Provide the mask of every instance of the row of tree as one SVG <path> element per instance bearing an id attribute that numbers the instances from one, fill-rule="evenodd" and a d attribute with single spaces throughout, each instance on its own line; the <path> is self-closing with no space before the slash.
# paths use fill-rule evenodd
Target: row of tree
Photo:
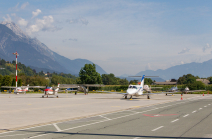
<path id="1" fill-rule="evenodd" d="M 29 67 L 27 67 L 19 62 L 18 65 L 18 86 L 30 84 L 31 85 L 57 85 L 58 83 L 65 84 L 94 84 L 115 85 L 121 85 L 138 84 L 138 80 L 131 80 L 130 82 L 126 79 L 122 79 L 117 77 L 113 74 L 112 73 L 108 74 L 104 74 L 100 75 L 96 70 L 96 68 L 95 64 L 85 64 L 81 69 L 79 73 L 79 77 L 77 77 L 71 74 L 59 73 L 54 72 L 52 73 L 48 73 L 50 72 L 45 73 L 42 71 L 38 73 L 33 69 Z M 3 58 L 0 61 L 0 67 L 6 68 L 4 70 L 0 70 L 0 85 L 3 86 L 11 86 L 9 85 L 15 86 L 15 73 L 14 75 L 15 67 L 15 61 L 10 62 L 6 62 Z M 177 84 L 183 85 L 187 85 L 190 88 L 201 88 L 204 86 L 203 85 L 195 80 L 200 78 L 198 76 L 194 76 L 191 74 L 186 74 L 188 75 L 184 75 L 177 80 Z M 148 84 L 149 85 L 153 84 L 153 82 L 150 78 L 146 78 L 144 84 Z M 212 82 L 212 77 L 208 77 L 207 79 L 211 82 Z"/>

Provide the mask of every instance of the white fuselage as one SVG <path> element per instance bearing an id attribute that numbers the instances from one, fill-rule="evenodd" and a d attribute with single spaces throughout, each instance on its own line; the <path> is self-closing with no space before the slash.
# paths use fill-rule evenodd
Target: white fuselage
<path id="1" fill-rule="evenodd" d="M 16 91 L 16 92 L 20 93 L 28 91 L 28 88 L 24 89 L 21 89 L 19 86 Z"/>
<path id="2" fill-rule="evenodd" d="M 140 85 L 129 85 L 129 86 L 126 92 L 128 94 L 126 95 L 133 96 L 138 96 L 143 95 L 143 87 Z"/>
<path id="3" fill-rule="evenodd" d="M 189 88 L 187 87 L 186 86 L 185 91 L 189 91 Z"/>

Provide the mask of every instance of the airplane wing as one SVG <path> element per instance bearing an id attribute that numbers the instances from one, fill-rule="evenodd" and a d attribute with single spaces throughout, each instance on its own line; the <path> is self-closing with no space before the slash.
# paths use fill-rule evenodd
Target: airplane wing
<path id="1" fill-rule="evenodd" d="M 106 85 L 101 84 L 78 84 L 81 85 L 88 87 L 102 87 Z"/>
<path id="2" fill-rule="evenodd" d="M 106 85 L 100 84 L 60 84 L 60 87 L 63 88 L 67 87 L 68 88 L 72 88 L 81 86 L 92 87 L 102 87 Z"/>
<path id="3" fill-rule="evenodd" d="M 202 92 L 207 90 L 190 90 L 188 91 L 182 91 L 185 92 Z"/>
<path id="4" fill-rule="evenodd" d="M 1 88 L 15 88 L 17 87 L 11 86 L 1 86 Z"/>
<path id="5" fill-rule="evenodd" d="M 21 88 L 28 88 L 26 87 L 31 88 L 46 88 L 46 86 L 21 86 Z"/>
<path id="6" fill-rule="evenodd" d="M 69 93 L 70 92 L 77 92 L 79 90 L 68 90 Z M 58 90 L 58 92 L 66 92 L 67 90 Z"/>

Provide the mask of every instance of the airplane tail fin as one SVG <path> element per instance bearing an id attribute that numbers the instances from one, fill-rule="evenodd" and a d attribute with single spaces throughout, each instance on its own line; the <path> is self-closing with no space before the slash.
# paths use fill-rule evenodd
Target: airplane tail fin
<path id="1" fill-rule="evenodd" d="M 29 83 L 25 89 L 28 90 L 29 86 Z"/>
<path id="2" fill-rule="evenodd" d="M 144 86 L 144 81 L 145 75 L 143 75 L 141 80 L 141 84 L 140 84 L 143 89 Z"/>
<path id="3" fill-rule="evenodd" d="M 59 89 L 60 84 L 58 82 L 58 88 L 55 89 L 55 91 L 58 91 Z"/>

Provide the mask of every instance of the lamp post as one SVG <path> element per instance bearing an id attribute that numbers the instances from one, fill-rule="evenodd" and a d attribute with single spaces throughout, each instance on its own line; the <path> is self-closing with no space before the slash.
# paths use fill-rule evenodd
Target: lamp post
<path id="1" fill-rule="evenodd" d="M 19 55 L 16 50 L 16 53 L 12 53 L 15 55 L 16 55 L 16 91 L 17 89 L 17 56 Z"/>

